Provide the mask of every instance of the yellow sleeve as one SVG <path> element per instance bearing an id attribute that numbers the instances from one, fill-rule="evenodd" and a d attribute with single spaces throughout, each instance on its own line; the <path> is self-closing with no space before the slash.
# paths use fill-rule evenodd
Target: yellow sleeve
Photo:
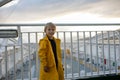
<path id="1" fill-rule="evenodd" d="M 39 42 L 39 46 L 38 50 L 39 48 L 38 52 L 38 56 L 40 59 L 40 61 L 43 66 L 47 66 L 47 59 L 46 61 L 47 57 L 46 59 L 47 55 L 46 57 L 47 49 L 47 44 L 45 40 L 40 40 Z"/>

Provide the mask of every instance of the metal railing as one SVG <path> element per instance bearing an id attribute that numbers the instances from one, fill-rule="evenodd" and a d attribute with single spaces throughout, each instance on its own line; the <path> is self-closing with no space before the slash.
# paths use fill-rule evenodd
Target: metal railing
<path id="1" fill-rule="evenodd" d="M 62 61 L 64 65 L 64 73 L 65 79 L 74 79 L 87 77 L 91 77 L 103 75 L 112 74 L 118 74 L 120 71 L 119 72 L 120 65 L 119 60 L 120 62 L 120 31 L 60 31 L 56 32 L 55 37 L 60 38 L 61 40 L 62 57 Z M 0 64 L 0 78 L 7 80 L 22 80 L 26 79 L 31 80 L 37 80 L 39 76 L 39 60 L 37 55 L 39 38 L 40 39 L 44 36 L 43 32 L 38 30 L 36 31 L 31 31 L 36 28 L 37 28 L 43 29 L 44 25 L 45 24 L 0 24 L 0 27 L 5 28 L 14 28 L 18 29 L 18 38 L 5 38 L 7 42 L 5 43 L 7 44 L 0 44 L 1 55 Z M 64 27 L 68 26 L 120 26 L 120 24 L 57 24 L 55 25 Z M 12 43 L 8 44 L 9 41 L 12 41 Z"/>

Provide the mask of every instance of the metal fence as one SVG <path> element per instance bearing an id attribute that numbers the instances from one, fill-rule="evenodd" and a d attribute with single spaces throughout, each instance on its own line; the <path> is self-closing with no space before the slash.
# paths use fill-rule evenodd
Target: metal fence
<path id="1" fill-rule="evenodd" d="M 55 35 L 55 37 L 60 38 L 61 40 L 62 60 L 64 67 L 64 73 L 65 79 L 73 79 L 91 77 L 103 75 L 112 74 L 118 74 L 120 71 L 119 72 L 120 66 L 120 31 L 57 31 Z M 44 26 L 44 24 L 0 24 L 1 28 L 14 28 L 18 30 L 18 37 L 16 38 L 2 38 L 4 43 L 5 44 L 1 43 L 0 46 L 1 53 L 0 54 L 1 55 L 0 62 L 0 76 L 1 80 L 27 80 L 25 79 L 32 80 L 37 80 L 39 76 L 39 61 L 37 53 L 38 49 L 38 45 L 39 39 L 43 38 L 44 34 L 41 30 Z M 55 25 L 63 27 L 70 26 L 78 26 L 74 28 L 76 28 L 80 26 L 120 26 L 120 24 L 57 24 Z M 35 28 L 37 28 L 37 31 L 34 31 Z"/>

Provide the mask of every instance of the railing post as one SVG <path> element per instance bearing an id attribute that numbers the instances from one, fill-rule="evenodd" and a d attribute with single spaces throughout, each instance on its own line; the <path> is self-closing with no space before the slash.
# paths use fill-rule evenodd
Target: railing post
<path id="1" fill-rule="evenodd" d="M 21 45 L 23 44 L 21 44 L 22 38 L 21 31 L 21 27 L 19 26 L 17 26 L 18 34 L 18 44 Z"/>
<path id="2" fill-rule="evenodd" d="M 39 72 L 38 61 L 39 63 L 38 58 L 38 37 L 37 32 L 35 33 L 36 37 L 36 68 L 37 80 L 38 80 L 39 76 Z"/>
<path id="3" fill-rule="evenodd" d="M 84 64 L 85 66 L 86 64 L 86 38 L 85 40 L 86 36 L 85 31 L 83 33 L 83 38 L 84 42 L 83 40 L 84 44 Z M 84 66 L 84 68 L 85 74 L 84 72 L 85 76 L 87 75 L 86 71 L 86 67 Z"/>
<path id="4" fill-rule="evenodd" d="M 6 73 L 5 77 L 5 80 L 8 80 L 8 57 L 7 46 L 5 46 L 5 73 L 6 71 L 5 75 Z"/>
<path id="5" fill-rule="evenodd" d="M 23 76 L 23 71 L 24 73 L 23 68 L 24 70 L 23 65 L 23 58 L 24 60 L 23 55 L 23 48 L 22 35 L 21 30 L 21 26 L 17 26 L 18 32 L 18 45 L 22 46 L 21 47 L 21 65 L 22 63 L 21 70 L 21 79 L 23 80 L 24 79 Z"/>
<path id="6" fill-rule="evenodd" d="M 14 80 L 16 80 L 16 50 L 14 45 L 13 47 L 14 53 L 13 51 L 14 59 Z"/>
<path id="7" fill-rule="evenodd" d="M 64 45 L 63 49 L 64 47 L 63 51 L 64 49 L 64 67 L 65 73 L 65 77 L 67 77 L 67 68 L 66 64 L 67 66 L 66 59 L 66 36 L 65 32 L 63 32 L 64 40 L 63 41 Z"/>

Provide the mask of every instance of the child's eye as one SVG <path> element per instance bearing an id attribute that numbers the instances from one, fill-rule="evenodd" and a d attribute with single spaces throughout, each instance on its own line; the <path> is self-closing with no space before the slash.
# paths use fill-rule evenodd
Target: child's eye
<path id="1" fill-rule="evenodd" d="M 53 32 L 55 29 L 52 29 Z"/>
<path id="2" fill-rule="evenodd" d="M 50 29 L 47 30 L 50 31 Z"/>

